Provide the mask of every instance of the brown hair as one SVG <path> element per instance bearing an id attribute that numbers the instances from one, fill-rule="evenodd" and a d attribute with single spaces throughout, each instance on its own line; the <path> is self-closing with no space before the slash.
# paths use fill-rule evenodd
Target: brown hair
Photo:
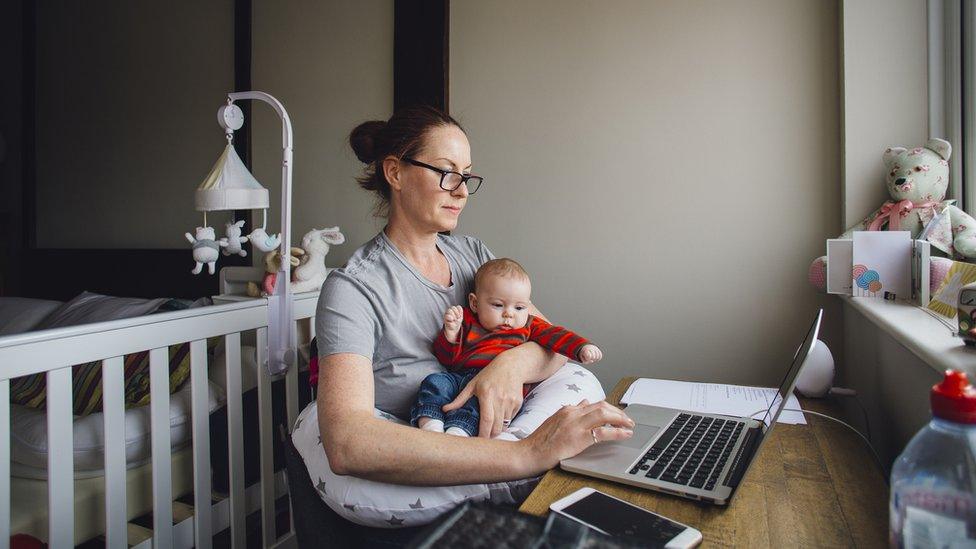
<path id="1" fill-rule="evenodd" d="M 485 277 L 493 275 L 525 280 L 530 281 L 529 275 L 519 263 L 509 258 L 496 258 L 488 261 L 481 265 L 477 271 L 475 277 L 475 293 Z"/>
<path id="2" fill-rule="evenodd" d="M 359 160 L 366 165 L 362 176 L 356 179 L 362 188 L 376 193 L 378 201 L 374 211 L 375 216 L 387 217 L 391 193 L 390 186 L 383 172 L 382 162 L 388 156 L 392 155 L 398 158 L 417 155 L 425 145 L 425 139 L 429 131 L 437 127 L 453 125 L 464 131 L 460 124 L 449 115 L 433 107 L 421 105 L 399 109 L 388 121 L 376 120 L 364 122 L 353 129 L 349 136 L 350 145 Z"/>

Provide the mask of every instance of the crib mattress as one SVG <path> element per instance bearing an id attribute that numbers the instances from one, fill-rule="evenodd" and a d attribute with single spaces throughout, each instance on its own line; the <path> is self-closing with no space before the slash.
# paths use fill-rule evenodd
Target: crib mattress
<path id="1" fill-rule="evenodd" d="M 48 538 L 48 504 L 47 481 L 12 477 L 11 482 L 11 532 L 31 535 L 46 542 Z M 105 529 L 105 481 L 103 476 L 74 480 L 74 544 L 79 544 L 102 534 Z M 130 520 L 149 512 L 153 509 L 152 464 L 148 464 L 127 470 L 126 494 L 127 516 Z M 174 499 L 193 492 L 192 447 L 188 446 L 172 454 L 172 487 Z"/>

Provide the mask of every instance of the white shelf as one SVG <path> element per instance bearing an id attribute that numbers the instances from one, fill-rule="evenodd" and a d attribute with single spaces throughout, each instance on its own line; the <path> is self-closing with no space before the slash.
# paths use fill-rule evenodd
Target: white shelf
<path id="1" fill-rule="evenodd" d="M 951 329 L 924 310 L 913 304 L 876 298 L 841 296 L 845 301 L 927 364 L 939 372 L 949 369 L 961 370 L 972 376 L 976 375 L 976 348 L 967 347 L 961 338 L 957 337 Z"/>

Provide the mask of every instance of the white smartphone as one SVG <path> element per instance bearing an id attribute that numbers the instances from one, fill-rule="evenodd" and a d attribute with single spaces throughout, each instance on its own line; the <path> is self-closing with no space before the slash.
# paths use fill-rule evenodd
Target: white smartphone
<path id="1" fill-rule="evenodd" d="M 688 526 L 671 520 L 589 487 L 585 487 L 551 504 L 549 510 L 558 513 L 608 535 L 624 535 L 647 542 L 650 546 L 671 549 L 696 547 L 702 540 L 701 532 Z"/>

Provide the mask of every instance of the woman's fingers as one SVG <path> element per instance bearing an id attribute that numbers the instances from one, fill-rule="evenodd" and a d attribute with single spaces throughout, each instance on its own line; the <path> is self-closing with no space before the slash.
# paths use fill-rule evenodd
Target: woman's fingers
<path id="1" fill-rule="evenodd" d="M 469 383 L 458 395 L 454 400 L 442 407 L 442 411 L 446 413 L 462 407 L 473 395 L 473 391 L 472 384 Z"/>
<path id="2" fill-rule="evenodd" d="M 627 439 L 633 436 L 633 430 L 628 428 L 618 428 L 614 427 L 600 426 L 592 429 L 595 439 L 599 442 L 603 442 L 621 440 Z"/>
<path id="3" fill-rule="evenodd" d="M 499 433 L 509 426 L 506 422 L 511 422 L 521 410 L 522 404 L 522 399 L 513 398 L 508 400 L 505 406 L 505 413 L 501 414 L 499 418 L 499 424 L 501 425 Z M 493 436 L 499 434 L 493 432 Z"/>
<path id="4" fill-rule="evenodd" d="M 482 403 L 479 398 L 480 418 L 479 431 L 478 436 L 484 438 L 491 438 L 494 434 L 496 420 L 494 410 L 493 403 L 488 398 Z M 498 419 L 497 422 L 500 426 L 502 420 Z"/>
<path id="5" fill-rule="evenodd" d="M 506 420 L 510 422 L 518 412 L 521 406 L 521 402 L 512 396 L 507 398 L 503 398 L 501 402 L 492 407 L 493 417 L 491 432 L 490 436 L 493 437 L 501 433 L 507 427 Z"/>
<path id="6" fill-rule="evenodd" d="M 621 410 L 603 401 L 582 409 L 582 415 L 581 422 L 590 427 L 602 426 L 607 424 L 619 427 L 634 428 L 634 422 Z"/>

